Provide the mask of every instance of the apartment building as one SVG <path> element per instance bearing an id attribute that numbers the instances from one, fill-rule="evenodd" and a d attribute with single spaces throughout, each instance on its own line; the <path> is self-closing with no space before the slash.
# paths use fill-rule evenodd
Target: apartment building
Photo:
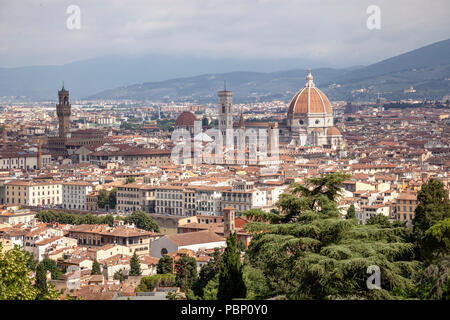
<path id="1" fill-rule="evenodd" d="M 36 181 L 16 180 L 5 183 L 5 192 L 6 204 L 12 204 L 36 206 L 53 206 L 62 204 L 62 186 L 61 182 L 51 181 Z"/>
<path id="2" fill-rule="evenodd" d="M 87 195 L 94 189 L 91 183 L 84 181 L 71 181 L 62 183 L 63 200 L 62 202 L 63 208 L 67 209 L 86 210 L 88 206 L 87 203 Z"/>
<path id="3" fill-rule="evenodd" d="M 155 188 L 156 202 L 156 214 L 162 214 L 181 215 L 179 216 L 185 215 L 183 195 L 184 195 L 184 188 L 180 186 L 173 186 L 168 185 L 164 186 L 159 186 Z"/>
<path id="4" fill-rule="evenodd" d="M 155 213 L 156 201 L 155 191 L 155 187 L 147 184 L 145 184 L 141 186 L 140 191 L 140 195 L 141 209 L 146 212 L 149 213 Z"/>
<path id="5" fill-rule="evenodd" d="M 140 182 L 133 182 L 135 183 L 130 183 L 117 186 L 116 205 L 116 209 L 120 212 L 131 212 L 139 210 L 142 210 L 141 201 L 141 188 L 145 185 Z"/>
<path id="6" fill-rule="evenodd" d="M 236 181 L 232 183 L 232 190 L 224 190 L 222 193 L 221 210 L 228 207 L 232 207 L 236 209 L 237 212 L 241 212 L 255 208 L 265 208 L 267 205 L 267 190 L 255 188 L 254 183 L 247 181 Z"/>
<path id="7" fill-rule="evenodd" d="M 196 189 L 194 188 L 187 188 L 183 190 L 184 208 L 184 212 L 186 216 L 194 216 L 196 213 Z"/>
<path id="8" fill-rule="evenodd" d="M 97 191 L 93 191 L 86 195 L 86 210 L 91 211 L 97 211 L 98 209 L 98 193 Z"/>
<path id="9" fill-rule="evenodd" d="M 0 223 L 6 223 L 10 225 L 14 225 L 19 224 L 21 223 L 26 224 L 30 222 L 34 219 L 36 213 L 27 209 L 19 209 L 19 207 L 15 206 L 13 207 L 8 207 L 4 210 L 0 211 Z"/>
<path id="10" fill-rule="evenodd" d="M 369 219 L 374 216 L 377 215 L 383 215 L 387 217 L 389 217 L 390 213 L 390 206 L 386 204 L 373 204 L 371 205 L 362 205 L 359 212 L 357 212 L 357 218 L 364 223 Z"/>
<path id="11" fill-rule="evenodd" d="M 410 224 L 415 216 L 415 210 L 418 204 L 417 193 L 413 192 L 404 192 L 399 194 L 395 202 L 393 215 L 395 219 L 401 221 L 405 221 Z"/>
<path id="12" fill-rule="evenodd" d="M 200 186 L 195 188 L 195 208 L 196 214 L 201 215 L 215 215 L 213 216 L 221 215 L 222 210 L 221 206 L 222 200 L 222 192 L 230 189 L 226 187 L 218 187 Z"/>

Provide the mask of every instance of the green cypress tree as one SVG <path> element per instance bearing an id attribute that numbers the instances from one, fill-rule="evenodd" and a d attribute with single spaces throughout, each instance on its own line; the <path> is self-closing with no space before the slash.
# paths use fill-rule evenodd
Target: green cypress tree
<path id="1" fill-rule="evenodd" d="M 91 271 L 91 275 L 99 275 L 101 274 L 101 270 L 99 262 L 95 259 L 93 263 L 92 269 Z"/>
<path id="2" fill-rule="evenodd" d="M 39 263 L 36 269 L 35 283 L 35 287 L 39 292 L 37 296 L 38 299 L 42 299 L 48 292 L 48 289 L 46 275 L 46 271 L 43 263 Z"/>
<path id="3" fill-rule="evenodd" d="M 51 272 L 51 276 L 53 280 L 57 280 L 61 274 L 61 271 L 58 269 L 56 261 L 53 260 L 48 258 L 45 258 L 42 262 L 46 271 L 50 271 Z"/>
<path id="4" fill-rule="evenodd" d="M 136 253 L 136 251 L 135 251 L 130 261 L 130 271 L 129 275 L 132 276 L 137 276 L 141 275 L 140 263 Z"/>
<path id="5" fill-rule="evenodd" d="M 243 277 L 242 265 L 240 259 L 240 250 L 238 249 L 236 233 L 231 233 L 227 239 L 227 246 L 224 252 L 219 271 L 219 285 L 217 295 L 218 300 L 230 300 L 234 298 L 246 298 L 246 289 Z"/>
<path id="6" fill-rule="evenodd" d="M 345 218 L 348 219 L 355 219 L 356 217 L 356 213 L 354 204 L 351 204 L 348 210 Z"/>

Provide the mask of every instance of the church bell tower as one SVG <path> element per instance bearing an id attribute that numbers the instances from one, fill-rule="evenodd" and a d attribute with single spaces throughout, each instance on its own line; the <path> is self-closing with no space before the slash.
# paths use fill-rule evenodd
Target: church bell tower
<path id="1" fill-rule="evenodd" d="M 226 90 L 226 87 L 224 87 L 224 90 L 218 92 L 218 99 L 219 129 L 221 133 L 224 140 L 226 139 L 226 129 L 233 129 L 233 114 L 232 95 L 231 91 Z"/>

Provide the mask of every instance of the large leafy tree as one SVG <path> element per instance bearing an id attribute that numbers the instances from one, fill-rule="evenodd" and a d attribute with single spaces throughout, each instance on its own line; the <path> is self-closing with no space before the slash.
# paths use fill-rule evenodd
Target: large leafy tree
<path id="1" fill-rule="evenodd" d="M 41 210 L 36 216 L 37 219 L 43 222 L 57 222 L 67 224 L 77 225 L 82 224 L 107 224 L 113 227 L 114 218 L 112 215 L 100 216 L 90 214 L 86 215 L 72 214 L 64 212 L 61 212 L 53 210 Z"/>
<path id="2" fill-rule="evenodd" d="M 98 194 L 97 199 L 97 204 L 99 208 L 105 208 L 105 205 L 109 203 L 109 192 L 105 189 L 101 189 Z"/>
<path id="3" fill-rule="evenodd" d="M 159 259 L 157 267 L 157 273 L 159 274 L 163 274 L 172 273 L 173 271 L 173 261 L 172 257 L 168 256 L 169 255 L 164 255 L 163 257 Z"/>
<path id="4" fill-rule="evenodd" d="M 109 206 L 110 209 L 114 209 L 116 207 L 117 195 L 117 190 L 118 189 L 114 188 L 109 192 L 108 198 L 108 202 Z"/>
<path id="5" fill-rule="evenodd" d="M 107 204 L 108 205 L 110 209 L 114 209 L 116 205 L 117 188 L 113 188 L 110 192 L 105 189 L 101 189 L 99 192 L 97 199 L 98 199 L 97 203 L 99 208 L 105 208 Z"/>
<path id="6" fill-rule="evenodd" d="M 113 279 L 115 280 L 119 280 L 121 284 L 125 279 L 124 273 L 122 269 L 119 270 L 114 273 Z"/>
<path id="7" fill-rule="evenodd" d="M 4 253 L 0 242 L 0 300 L 34 300 L 39 292 L 32 285 L 32 281 L 29 277 L 30 270 L 27 265 L 29 261 L 29 255 L 27 255 L 25 251 L 15 248 Z"/>
<path id="8" fill-rule="evenodd" d="M 450 218 L 447 218 L 436 223 L 426 231 L 423 240 L 422 253 L 425 258 L 424 268 L 417 277 L 417 286 L 418 298 L 427 299 L 439 299 L 450 300 Z"/>
<path id="9" fill-rule="evenodd" d="M 160 230 L 158 225 L 150 215 L 143 211 L 139 210 L 138 211 L 134 211 L 131 215 L 125 217 L 124 223 L 130 224 L 134 223 L 134 225 L 138 228 L 143 229 L 149 231 L 159 232 Z"/>
<path id="10" fill-rule="evenodd" d="M 129 275 L 132 276 L 137 276 L 141 275 L 140 263 L 136 253 L 136 250 L 130 260 L 130 270 Z"/>
<path id="11" fill-rule="evenodd" d="M 203 265 L 199 273 L 199 276 L 193 287 L 193 290 L 196 296 L 200 297 L 204 297 L 204 290 L 210 281 L 215 279 L 219 272 L 220 266 L 222 259 L 222 255 L 219 249 L 215 248 L 213 255 L 207 264 Z M 218 282 L 218 277 L 217 280 Z"/>
<path id="12" fill-rule="evenodd" d="M 411 276 L 417 268 L 418 262 L 414 260 L 414 245 L 405 240 L 408 236 L 408 230 L 402 225 L 384 224 L 384 220 L 361 226 L 353 219 L 341 219 L 337 203 L 344 180 L 349 176 L 341 173 L 323 175 L 317 178 L 307 179 L 305 185 L 293 184 L 290 192 L 281 196 L 278 204 L 280 214 L 266 213 L 255 210 L 243 213 L 252 220 L 245 228 L 255 234 L 247 252 L 245 264 L 262 271 L 258 274 L 263 290 L 254 289 L 253 294 L 260 296 L 285 296 L 292 299 L 355 299 L 400 298 L 408 295 L 413 288 Z M 367 285 L 367 267 L 375 265 L 381 269 L 381 290 L 368 290 Z"/>
<path id="13" fill-rule="evenodd" d="M 418 201 L 418 205 L 415 210 L 415 216 L 413 220 L 414 229 L 417 239 L 421 239 L 429 228 L 439 221 L 450 217 L 450 206 L 448 192 L 446 191 L 442 182 L 431 178 L 426 184 L 422 185 L 421 189 L 418 193 L 417 197 Z"/>
<path id="14" fill-rule="evenodd" d="M 247 294 L 246 299 L 258 299 L 263 298 L 270 295 L 270 290 L 266 278 L 261 270 L 252 267 L 246 264 L 243 269 L 243 275 L 245 283 L 247 290 Z"/>
<path id="15" fill-rule="evenodd" d="M 139 286 L 137 288 L 138 291 L 152 291 L 156 288 L 161 287 L 171 287 L 175 285 L 175 275 L 167 273 L 168 274 L 158 274 L 150 276 L 143 277 L 141 278 Z"/>
<path id="16" fill-rule="evenodd" d="M 207 284 L 203 290 L 203 299 L 206 300 L 216 300 L 218 299 L 217 294 L 218 296 L 219 282 L 219 274 L 216 274 L 213 279 L 210 280 Z"/>
<path id="17" fill-rule="evenodd" d="M 347 213 L 345 217 L 347 219 L 355 219 L 356 217 L 356 212 L 354 204 L 351 204 L 348 210 L 347 209 Z"/>
<path id="18" fill-rule="evenodd" d="M 423 240 L 423 246 L 422 250 L 424 256 L 431 259 L 435 257 L 450 255 L 450 218 L 445 219 L 440 221 L 435 224 L 426 231 Z"/>
<path id="19" fill-rule="evenodd" d="M 184 291 L 188 289 L 191 289 L 193 285 L 197 278 L 197 268 L 196 259 L 188 256 L 186 254 L 182 254 L 178 260 L 176 260 L 175 264 L 176 280 L 176 284 Z"/>
<path id="20" fill-rule="evenodd" d="M 242 264 L 240 258 L 241 253 L 238 247 L 236 233 L 234 232 L 227 237 L 227 246 L 224 252 L 222 260 L 220 264 L 219 273 L 219 285 L 217 295 L 218 300 L 230 300 L 234 298 L 246 298 L 246 287 L 243 278 Z"/>
<path id="21" fill-rule="evenodd" d="M 50 271 L 51 273 L 51 277 L 53 280 L 57 280 L 61 274 L 62 273 L 59 269 L 57 265 L 56 261 L 48 258 L 46 258 L 40 263 L 42 263 L 46 271 Z"/>

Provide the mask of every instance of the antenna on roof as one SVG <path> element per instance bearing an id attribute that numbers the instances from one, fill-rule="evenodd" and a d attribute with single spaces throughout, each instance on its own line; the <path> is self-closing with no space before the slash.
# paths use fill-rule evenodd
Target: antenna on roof
<path id="1" fill-rule="evenodd" d="M 226 91 L 226 80 L 224 80 L 224 91 Z"/>

